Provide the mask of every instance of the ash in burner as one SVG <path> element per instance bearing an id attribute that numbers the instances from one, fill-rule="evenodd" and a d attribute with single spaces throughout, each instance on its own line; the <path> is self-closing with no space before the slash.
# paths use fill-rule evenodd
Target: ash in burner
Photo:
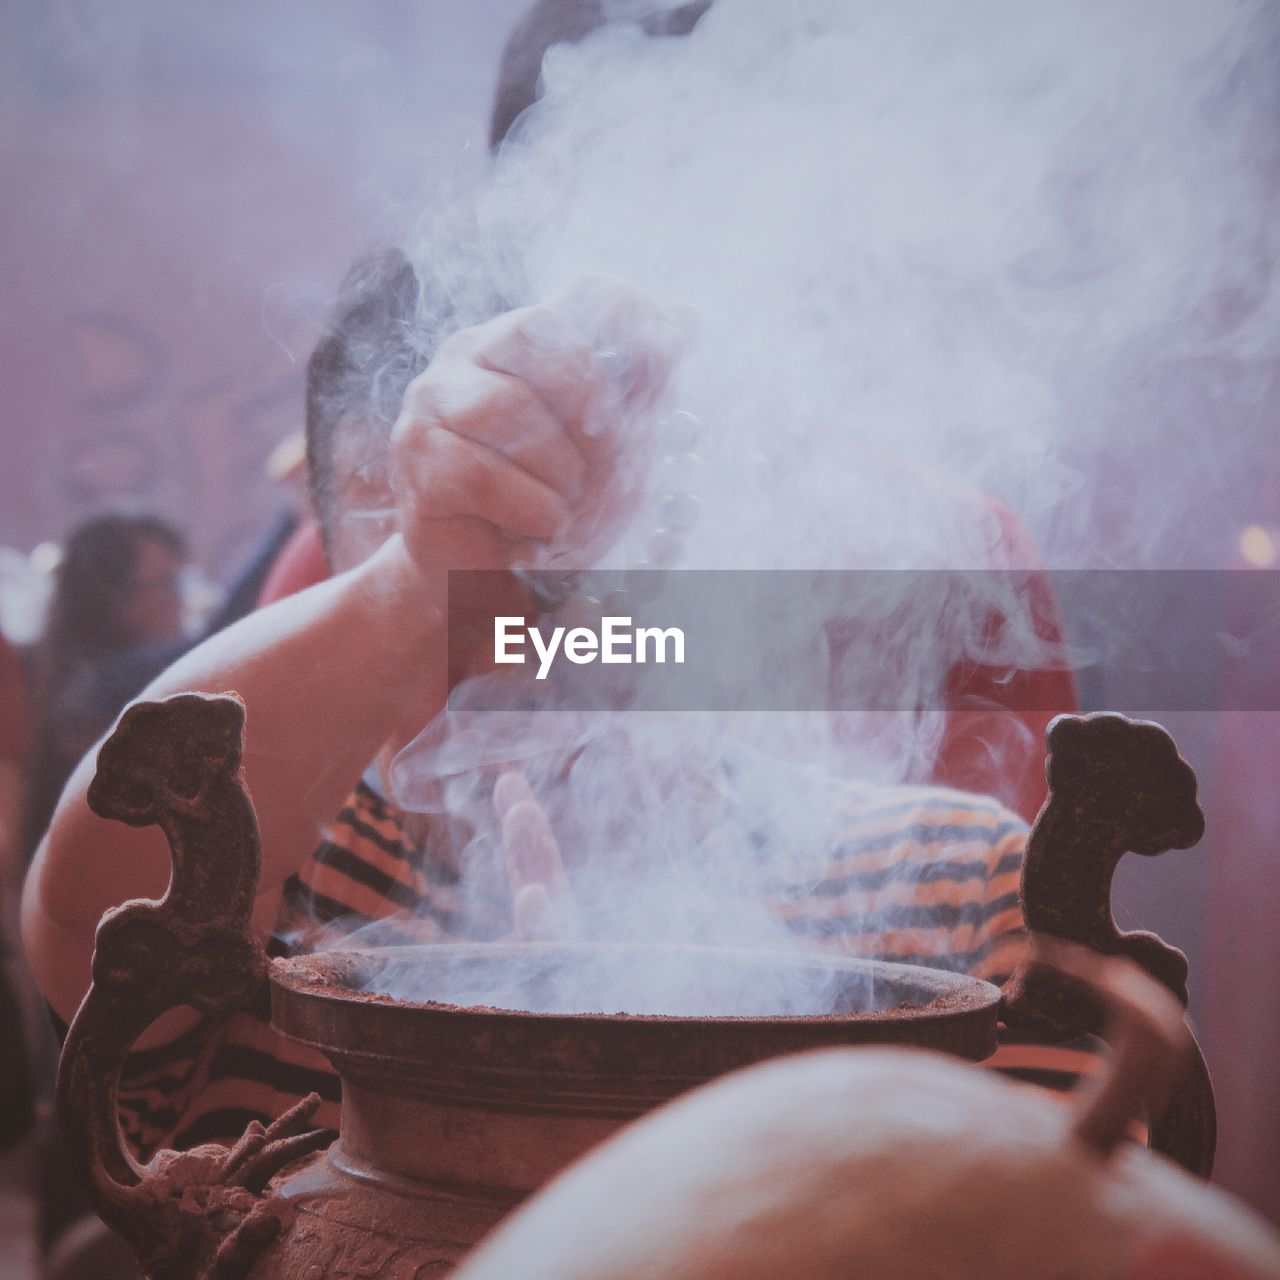
<path id="1" fill-rule="evenodd" d="M 399 1001 L 555 1015 L 626 1015 L 700 1018 L 717 1017 L 810 1017 L 874 1013 L 914 999 L 927 1004 L 937 993 L 903 991 L 901 984 L 876 984 L 866 967 L 827 958 L 693 946 L 662 947 L 552 944 L 504 947 L 440 946 L 397 948 L 363 954 L 369 963 L 358 967 L 363 992 L 392 996 Z"/>

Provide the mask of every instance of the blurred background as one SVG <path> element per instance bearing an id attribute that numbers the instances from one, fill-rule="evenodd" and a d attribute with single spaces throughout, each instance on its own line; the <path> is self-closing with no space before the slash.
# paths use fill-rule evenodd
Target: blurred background
<path id="1" fill-rule="evenodd" d="M 0 543 L 23 550 L 55 538 L 87 512 L 126 500 L 182 521 L 196 562 L 214 581 L 243 553 L 280 499 L 263 469 L 272 447 L 301 424 L 301 373 L 314 331 L 348 265 L 360 252 L 404 234 L 432 188 L 482 164 L 497 59 L 521 0 L 471 0 L 466 4 L 379 0 L 363 3 L 231 3 L 211 12 L 172 0 L 132 0 L 108 7 L 71 0 L 9 0 L 0 50 L 0 136 L 6 175 L 0 222 L 5 250 L 0 268 L 5 464 L 0 474 Z"/>
<path id="2" fill-rule="evenodd" d="M 359 253 L 409 234 L 432 191 L 475 175 L 487 161 L 487 119 L 499 52 L 525 0 L 256 0 L 199 6 L 172 0 L 6 0 L 0 11 L 0 244 L 0 627 L 18 661 L 42 639 L 57 565 L 70 562 L 72 530 L 88 518 L 123 509 L 149 512 L 160 524 L 120 530 L 134 585 L 150 603 L 119 624 L 130 645 L 158 651 L 207 625 L 269 559 L 299 515 L 303 366 L 340 279 Z M 1190 954 L 1193 1016 L 1218 1086 L 1221 1129 L 1218 1178 L 1280 1221 L 1280 896 L 1280 715 L 1188 712 L 1169 717 L 1167 725 L 1201 775 L 1210 833 L 1197 851 L 1122 864 L 1117 900 L 1121 927 L 1154 929 Z M 1280 557 L 1280 450 L 1265 448 L 1229 519 L 1213 521 L 1198 563 L 1253 573 L 1273 572 Z M 9 925 L 27 848 L 13 773 L 33 757 L 39 727 L 29 723 L 25 735 L 8 734 L 6 913 Z M 1102 671 L 1081 689 L 1087 707 L 1130 709 Z M 1273 368 L 1258 438 L 1276 444 L 1280 381 Z M 92 741 L 98 727 L 71 723 L 61 749 Z M 30 1021 L 41 1017 L 17 973 L 13 985 Z M 24 1203 L 6 1201 L 5 1224 L 21 1227 Z"/>
<path id="3" fill-rule="evenodd" d="M 488 114 L 501 49 L 523 0 L 367 0 L 241 0 L 209 8 L 173 0 L 128 0 L 108 7 L 83 0 L 6 0 L 0 14 L 0 516 L 0 822 L 11 993 L 22 1006 L 35 1063 L 19 1063 L 11 1000 L 0 1010 L 1 1038 L 16 1047 L 0 1070 L 0 1138 L 7 1146 L 0 1211 L 1 1275 L 31 1276 L 39 1266 L 78 1265 L 56 1202 L 60 1175 L 45 1148 L 34 1154 L 22 1096 L 34 1091 L 40 1147 L 47 1148 L 47 1102 L 53 1052 L 46 1019 L 16 956 L 16 892 L 31 844 L 73 755 L 92 742 L 159 660 L 228 610 L 250 602 L 304 499 L 299 450 L 305 359 L 345 271 L 362 252 L 405 237 L 434 189 L 472 176 L 486 162 Z M 97 582 L 57 628 L 48 612 L 55 576 Z M 75 672 L 100 671 L 108 645 L 142 655 L 88 688 Z M 86 521 L 123 510 L 130 524 L 91 524 L 78 544 L 70 535 Z M 28 783 L 34 803 L 19 812 Z"/>

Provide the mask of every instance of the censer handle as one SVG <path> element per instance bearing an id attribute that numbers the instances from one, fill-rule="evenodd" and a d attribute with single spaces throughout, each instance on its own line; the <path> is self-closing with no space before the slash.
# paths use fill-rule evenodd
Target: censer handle
<path id="1" fill-rule="evenodd" d="M 1032 828 L 1023 865 L 1020 893 L 1024 922 L 1033 938 L 1059 939 L 1107 956 L 1127 957 L 1163 985 L 1186 1008 L 1187 956 L 1150 931 L 1121 932 L 1112 912 L 1111 891 L 1116 866 L 1127 851 L 1150 857 L 1196 845 L 1205 830 L 1194 772 L 1163 727 L 1108 712 L 1083 716 L 1059 716 L 1048 726 L 1046 771 L 1050 793 Z M 1066 974 L 1030 960 L 1019 968 L 1006 987 L 1003 1014 L 1006 1025 L 1060 1040 L 1104 1032 L 1104 1013 L 1086 988 Z M 1163 1119 L 1152 1128 L 1151 1145 L 1203 1177 L 1211 1172 L 1216 1135 L 1212 1084 L 1195 1041 Z"/>
<path id="2" fill-rule="evenodd" d="M 1046 938 L 1037 944 L 1034 971 L 1046 969 L 1061 977 L 1080 983 L 1101 1006 L 1113 1055 L 1100 1082 L 1083 1087 L 1072 1134 L 1102 1158 L 1109 1158 L 1127 1138 L 1131 1124 L 1147 1113 L 1158 1121 L 1165 1113 L 1192 1051 L 1192 1041 L 1178 1002 L 1163 986 L 1125 957 L 1104 957 L 1088 949 Z"/>
<path id="3" fill-rule="evenodd" d="M 120 1076 L 135 1040 L 161 1015 L 186 1005 L 211 1018 L 250 1007 L 265 994 L 267 959 L 250 923 L 261 858 L 256 818 L 240 770 L 245 708 L 236 696 L 182 695 L 129 708 L 101 750 L 87 800 L 95 813 L 136 826 L 159 825 L 169 842 L 173 865 L 172 881 L 162 900 L 133 900 L 105 914 L 97 932 L 90 987 L 69 1029 L 59 1065 L 56 1100 L 62 1142 L 104 1222 L 128 1241 L 152 1280 L 242 1275 L 281 1228 L 282 1216 L 261 1192 L 276 1169 L 332 1139 L 307 1127 L 319 1099 L 307 1099 L 267 1128 L 254 1124 L 234 1149 L 209 1145 L 185 1152 L 162 1151 L 142 1167 L 124 1143 L 116 1114 Z"/>

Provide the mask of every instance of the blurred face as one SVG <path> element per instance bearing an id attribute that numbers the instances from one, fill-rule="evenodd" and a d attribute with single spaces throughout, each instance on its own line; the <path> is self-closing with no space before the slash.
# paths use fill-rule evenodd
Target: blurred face
<path id="1" fill-rule="evenodd" d="M 164 544 L 145 538 L 137 548 L 131 577 L 119 604 L 119 621 L 136 644 L 148 644 L 177 639 L 182 635 L 182 607 L 181 574 L 185 560 Z"/>

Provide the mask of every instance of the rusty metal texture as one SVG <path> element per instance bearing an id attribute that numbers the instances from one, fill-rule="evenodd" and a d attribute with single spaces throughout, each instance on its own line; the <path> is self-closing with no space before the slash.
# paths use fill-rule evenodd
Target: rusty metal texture
<path id="1" fill-rule="evenodd" d="M 382 969 L 412 963 L 421 982 L 435 965 L 448 972 L 470 962 L 499 972 L 517 958 L 523 967 L 566 959 L 594 966 L 654 964 L 654 948 L 588 944 L 433 944 L 425 947 L 349 950 L 271 962 L 273 1021 L 282 1032 L 325 1053 L 343 1078 L 342 1137 L 324 1160 L 276 1187 L 297 1209 L 293 1228 L 262 1261 L 278 1275 L 305 1275 L 323 1259 L 325 1275 L 362 1259 L 359 1275 L 394 1277 L 443 1274 L 515 1207 L 568 1165 L 654 1106 L 728 1071 L 781 1054 L 832 1044 L 893 1043 L 926 1047 L 978 1060 L 995 1048 L 999 989 L 962 975 L 848 958 L 691 950 L 707 962 L 737 966 L 746 981 L 770 982 L 787 966 L 819 972 L 846 1012 L 810 1017 L 656 1017 L 615 1014 L 552 1014 L 407 1002 L 370 992 Z"/>
<path id="2" fill-rule="evenodd" d="M 95 813 L 139 827 L 156 824 L 168 839 L 173 861 L 172 883 L 161 901 L 131 901 L 105 915 L 97 931 L 91 986 L 68 1031 L 59 1068 L 56 1104 L 62 1141 L 101 1218 L 132 1246 L 145 1272 L 156 1280 L 212 1275 L 230 1279 L 247 1274 L 260 1250 L 281 1232 L 288 1208 L 262 1193 L 277 1170 L 332 1139 L 307 1124 L 319 1099 L 305 1099 L 269 1127 L 253 1126 L 233 1150 L 211 1145 L 180 1153 L 165 1150 L 142 1168 L 124 1144 L 116 1116 L 119 1076 L 133 1043 L 160 1015 L 186 1004 L 211 1018 L 249 1005 L 261 994 L 267 959 L 249 923 L 261 857 L 256 819 L 240 773 L 244 711 L 239 699 L 191 694 L 129 708 L 100 752 L 88 802 Z"/>
<path id="3" fill-rule="evenodd" d="M 822 953 L 800 954 L 578 942 L 534 944 L 454 944 L 346 950 L 271 962 L 273 1023 L 290 1038 L 318 1047 L 338 1066 L 343 1078 L 472 1106 L 631 1119 L 708 1079 L 773 1056 L 827 1046 L 866 1043 L 922 1046 L 978 1062 L 994 1052 L 1000 991 L 979 979 L 934 969 Z M 835 1012 L 814 1015 L 699 1017 L 593 1013 L 555 1014 L 431 1003 L 414 1004 L 376 994 L 378 971 L 410 964 L 428 978 L 433 965 L 446 972 L 468 963 L 498 976 L 506 966 L 571 962 L 595 970 L 655 963 L 679 951 L 695 963 L 716 964 L 738 976 L 743 988 L 813 978 Z"/>
<path id="4" fill-rule="evenodd" d="M 1187 956 L 1150 931 L 1120 931 L 1114 919 L 1110 894 L 1116 867 L 1127 852 L 1149 857 L 1196 845 L 1205 831 L 1194 772 L 1162 726 L 1110 713 L 1056 717 L 1047 732 L 1049 795 L 1032 829 L 1023 868 L 1020 892 L 1025 923 L 1031 934 L 1078 944 L 1102 955 L 1127 957 L 1165 986 L 1185 1008 L 1187 997 Z M 1008 1026 L 1059 1041 L 1104 1032 L 1105 1013 L 1094 992 L 1070 975 L 1031 961 L 1020 967 L 1006 987 L 1003 1017 Z M 1216 1131 L 1212 1087 L 1200 1050 L 1195 1048 L 1162 1119 L 1152 1127 L 1152 1146 L 1203 1177 L 1211 1173 Z"/>

